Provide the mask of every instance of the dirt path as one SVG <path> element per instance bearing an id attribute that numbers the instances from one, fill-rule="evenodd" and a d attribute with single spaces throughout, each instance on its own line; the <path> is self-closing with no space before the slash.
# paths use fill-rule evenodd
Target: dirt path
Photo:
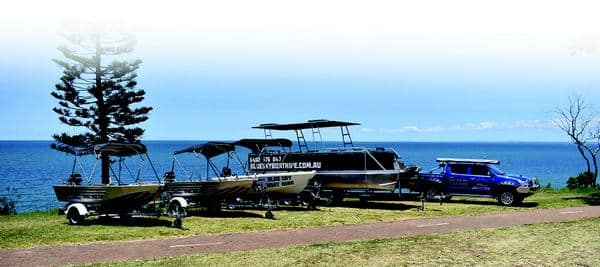
<path id="1" fill-rule="evenodd" d="M 0 250 L 0 266 L 47 266 L 141 259 L 150 259 L 168 256 L 192 255 L 204 252 L 214 253 L 269 248 L 276 248 L 321 243 L 421 235 L 436 233 L 444 233 L 475 229 L 492 228 L 530 224 L 571 221 L 586 218 L 600 217 L 600 206 L 587 206 L 559 209 L 548 209 L 487 215 L 407 220 L 403 221 L 297 229 L 210 236 L 199 236 L 183 238 L 172 238 L 157 240 L 122 242 L 116 242 L 108 244 L 94 244 L 36 248 L 30 249 L 6 249 Z"/>

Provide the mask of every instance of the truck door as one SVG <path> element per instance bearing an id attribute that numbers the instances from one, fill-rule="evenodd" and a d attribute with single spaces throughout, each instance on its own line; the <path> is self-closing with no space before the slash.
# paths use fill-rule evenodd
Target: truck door
<path id="1" fill-rule="evenodd" d="M 470 189 L 469 185 L 470 181 L 468 173 L 469 169 L 469 165 L 465 164 L 449 164 L 446 171 L 447 182 L 446 180 L 447 185 L 446 190 L 447 188 L 448 193 L 469 193 Z"/>
<path id="2" fill-rule="evenodd" d="M 483 195 L 487 195 L 491 194 L 492 175 L 489 169 L 486 165 L 475 164 L 470 167 L 470 172 L 469 177 L 470 183 L 469 185 L 470 189 L 470 193 L 475 194 Z"/>

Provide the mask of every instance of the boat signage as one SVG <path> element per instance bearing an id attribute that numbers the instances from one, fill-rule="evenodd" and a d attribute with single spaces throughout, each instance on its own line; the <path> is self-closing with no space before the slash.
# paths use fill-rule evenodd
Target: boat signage
<path id="1" fill-rule="evenodd" d="M 260 178 L 258 180 L 259 183 L 264 184 L 267 188 L 278 187 L 289 186 L 294 184 L 294 182 L 291 176 L 276 176 L 272 177 L 268 177 Z"/>
<path id="2" fill-rule="evenodd" d="M 249 156 L 249 165 L 250 169 L 255 170 L 276 170 L 283 169 L 287 170 L 302 169 L 321 169 L 322 165 L 320 161 L 284 161 L 284 156 L 270 155 L 264 155 L 260 156 Z"/>

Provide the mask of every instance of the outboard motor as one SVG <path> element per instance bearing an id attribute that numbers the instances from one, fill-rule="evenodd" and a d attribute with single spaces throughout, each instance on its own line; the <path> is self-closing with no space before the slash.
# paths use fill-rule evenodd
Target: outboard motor
<path id="1" fill-rule="evenodd" d="M 228 177 L 232 175 L 232 170 L 228 167 L 223 167 L 222 170 L 221 176 L 224 177 Z"/>
<path id="2" fill-rule="evenodd" d="M 163 179 L 165 183 L 172 183 L 176 181 L 176 176 L 174 172 L 172 171 L 168 172 L 165 172 Z"/>
<path id="3" fill-rule="evenodd" d="M 81 174 L 76 173 L 72 173 L 69 177 L 67 181 L 67 184 L 72 185 L 81 185 L 83 179 L 82 178 Z"/>

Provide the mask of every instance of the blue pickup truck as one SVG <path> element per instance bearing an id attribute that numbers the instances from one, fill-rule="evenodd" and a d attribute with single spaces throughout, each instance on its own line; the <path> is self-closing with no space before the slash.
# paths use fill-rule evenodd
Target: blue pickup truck
<path id="1" fill-rule="evenodd" d="M 499 204 L 507 206 L 517 205 L 521 203 L 523 199 L 531 195 L 539 189 L 539 185 L 536 179 L 506 174 L 498 168 L 499 160 L 475 159 L 438 158 L 439 167 L 426 173 L 419 173 L 422 183 L 422 190 L 425 194 L 426 198 L 431 199 L 441 198 L 447 200 L 453 196 L 459 196 L 488 197 L 498 199 Z"/>

